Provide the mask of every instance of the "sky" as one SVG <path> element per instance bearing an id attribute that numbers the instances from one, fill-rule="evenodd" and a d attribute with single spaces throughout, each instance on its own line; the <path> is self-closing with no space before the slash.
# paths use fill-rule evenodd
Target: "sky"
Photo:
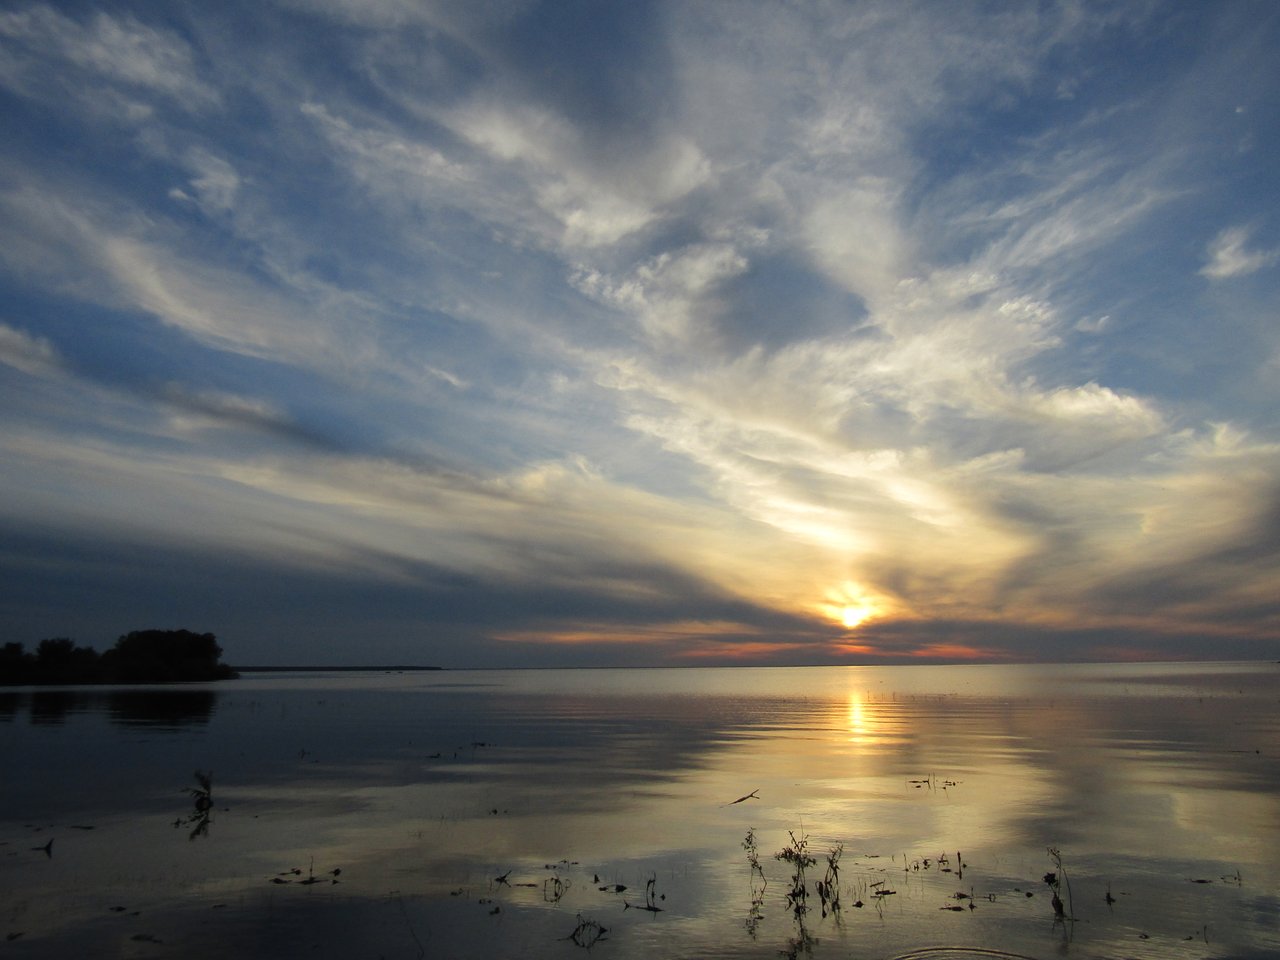
<path id="1" fill-rule="evenodd" d="M 922 2 L 247 0 L 65 3 L 0 7 L 0 640 L 27 644 L 62 635 L 102 650 L 134 628 L 213 631 L 233 664 L 428 664 L 455 668 L 1280 658 L 1280 76 L 1280 6 L 1270 2 Z"/>

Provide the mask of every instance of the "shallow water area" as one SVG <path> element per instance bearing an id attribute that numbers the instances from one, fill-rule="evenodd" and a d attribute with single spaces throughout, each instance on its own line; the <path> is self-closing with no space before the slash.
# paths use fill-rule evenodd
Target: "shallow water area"
<path id="1" fill-rule="evenodd" d="M 1263 957 L 1280 955 L 1280 902 L 1272 876 L 1280 849 L 1280 666 L 1224 664 L 432 672 L 255 675 L 206 687 L 49 689 L 0 692 L 0 755 L 9 774 L 0 801 L 0 956 L 482 957 L 823 957 Z"/>

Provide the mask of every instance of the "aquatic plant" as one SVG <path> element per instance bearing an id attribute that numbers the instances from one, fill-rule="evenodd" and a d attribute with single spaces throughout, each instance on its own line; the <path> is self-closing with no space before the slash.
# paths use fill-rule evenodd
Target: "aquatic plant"
<path id="1" fill-rule="evenodd" d="M 808 930 L 800 922 L 797 936 L 789 939 L 787 949 L 780 951 L 780 955 L 787 960 L 797 960 L 801 955 L 811 956 L 814 948 L 819 942 L 818 938 L 812 936 Z"/>
<path id="2" fill-rule="evenodd" d="M 662 912 L 663 908 L 656 905 L 656 875 L 652 875 L 646 882 L 646 890 L 645 903 L 643 906 L 633 905 L 628 901 L 624 901 L 624 909 L 629 909 L 634 906 L 638 909 L 646 910 L 653 913 Z M 665 893 L 660 899 L 665 900 Z"/>
<path id="3" fill-rule="evenodd" d="M 775 854 L 775 859 L 789 863 L 793 869 L 790 888 L 786 895 L 786 901 L 793 914 L 797 928 L 797 936 L 789 940 L 788 949 L 781 954 L 789 960 L 795 960 L 802 954 L 809 955 L 818 941 L 810 934 L 805 925 L 805 917 L 807 913 L 807 868 L 815 865 L 817 861 L 808 851 L 808 835 L 797 836 L 793 831 L 788 831 L 791 844 Z"/>
<path id="4" fill-rule="evenodd" d="M 1053 871 L 1046 873 L 1043 879 L 1052 892 L 1052 904 L 1056 919 L 1074 919 L 1070 884 L 1063 866 L 1061 852 L 1055 847 L 1048 847 L 1047 852 L 1057 869 Z M 1067 894 L 1066 911 L 1060 895 L 1064 886 Z"/>
<path id="5" fill-rule="evenodd" d="M 594 920 L 585 918 L 580 913 L 577 917 L 577 924 L 572 932 L 564 939 L 569 940 L 578 946 L 588 949 L 601 940 L 606 939 L 607 929 Z"/>
<path id="6" fill-rule="evenodd" d="M 757 876 L 760 884 L 761 894 L 767 885 L 767 879 L 758 858 L 758 848 L 754 828 L 749 828 L 742 845 L 747 854 L 748 862 L 750 866 L 752 885 L 754 891 Z"/>
<path id="7" fill-rule="evenodd" d="M 758 849 L 754 829 L 750 827 L 741 845 L 746 852 L 750 870 L 751 904 L 745 926 L 749 935 L 754 939 L 760 921 L 763 917 L 763 904 L 768 882 L 758 858 Z"/>
<path id="8" fill-rule="evenodd" d="M 545 902 L 552 903 L 557 903 L 563 896 L 568 886 L 568 880 L 563 880 L 557 876 L 552 876 L 544 879 L 543 890 L 543 897 Z"/>
<path id="9" fill-rule="evenodd" d="M 189 790 L 193 797 L 194 805 L 197 812 L 204 812 L 211 808 L 212 804 L 211 789 L 211 771 L 206 773 L 196 769 L 193 775 L 199 786 Z"/>
<path id="10" fill-rule="evenodd" d="M 839 861 L 843 851 L 843 844 L 837 844 L 826 856 L 827 866 L 823 879 L 816 882 L 815 886 L 820 899 L 822 915 L 825 919 L 829 912 L 838 915 L 840 910 L 839 877 Z"/>
<path id="11" fill-rule="evenodd" d="M 206 835 L 210 824 L 213 806 L 212 793 L 212 773 L 195 770 L 194 777 L 199 786 L 187 789 L 193 800 L 193 813 L 184 818 L 178 818 L 174 823 L 174 828 L 186 825 L 193 826 L 187 839 L 192 840 Z"/>
<path id="12" fill-rule="evenodd" d="M 966 908 L 971 911 L 976 910 L 974 899 L 973 889 L 972 886 L 969 892 L 958 891 L 951 895 L 950 899 L 956 902 L 954 903 L 945 905 L 939 909 L 955 912 L 963 912 Z"/>
<path id="13" fill-rule="evenodd" d="M 267 881 L 277 885 L 295 883 L 305 886 L 326 882 L 336 884 L 340 882 L 337 878 L 342 872 L 342 868 L 334 868 L 325 872 L 325 876 L 317 876 L 314 872 L 314 855 L 310 859 L 307 879 L 295 879 L 302 877 L 302 868 L 295 867 L 279 872 Z M 463 891 L 459 891 L 453 895 L 458 895 Z"/>
<path id="14" fill-rule="evenodd" d="M 808 837 L 803 835 L 798 839 L 793 831 L 788 831 L 792 844 L 775 854 L 775 859 L 787 862 L 792 866 L 791 888 L 786 895 L 787 903 L 797 919 L 801 919 L 807 911 L 807 881 L 806 872 L 807 868 L 816 864 L 816 859 L 808 853 Z"/>

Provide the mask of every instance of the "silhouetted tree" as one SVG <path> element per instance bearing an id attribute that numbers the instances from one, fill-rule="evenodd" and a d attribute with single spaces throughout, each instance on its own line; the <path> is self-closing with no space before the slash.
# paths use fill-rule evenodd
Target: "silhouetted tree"
<path id="1" fill-rule="evenodd" d="M 185 630 L 153 630 L 134 631 L 119 638 L 114 648 L 103 655 L 102 659 L 105 675 L 114 682 L 131 683 L 185 682 L 231 678 L 236 674 L 229 667 L 219 662 L 222 652 L 213 633 L 198 634 Z"/>
<path id="2" fill-rule="evenodd" d="M 23 644 L 15 642 L 7 642 L 0 649 L 0 685 L 10 685 L 34 683 L 35 659 L 32 654 L 25 652 Z"/>
<path id="3" fill-rule="evenodd" d="M 93 648 L 77 646 L 70 638 L 48 638 L 40 641 L 34 654 L 26 652 L 21 643 L 7 643 L 0 647 L 0 685 L 40 684 L 151 683 L 205 681 L 234 678 L 238 674 L 220 661 L 222 651 L 213 633 L 198 634 L 185 630 L 145 630 L 132 632 L 118 639 L 114 648 L 100 655 Z"/>
<path id="4" fill-rule="evenodd" d="M 42 639 L 37 647 L 35 659 L 35 674 L 36 682 L 50 684 L 72 684 L 98 682 L 101 671 L 98 652 L 89 647 L 78 647 L 73 639 L 63 637 Z"/>

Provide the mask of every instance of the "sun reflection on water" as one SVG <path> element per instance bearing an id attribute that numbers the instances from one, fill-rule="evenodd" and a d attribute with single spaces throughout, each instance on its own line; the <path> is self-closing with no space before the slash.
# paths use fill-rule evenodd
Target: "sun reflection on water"
<path id="1" fill-rule="evenodd" d="M 848 742 L 862 747 L 887 748 L 903 741 L 905 730 L 900 718 L 885 701 L 867 695 L 861 692 L 850 692 L 848 696 L 847 718 Z"/>

